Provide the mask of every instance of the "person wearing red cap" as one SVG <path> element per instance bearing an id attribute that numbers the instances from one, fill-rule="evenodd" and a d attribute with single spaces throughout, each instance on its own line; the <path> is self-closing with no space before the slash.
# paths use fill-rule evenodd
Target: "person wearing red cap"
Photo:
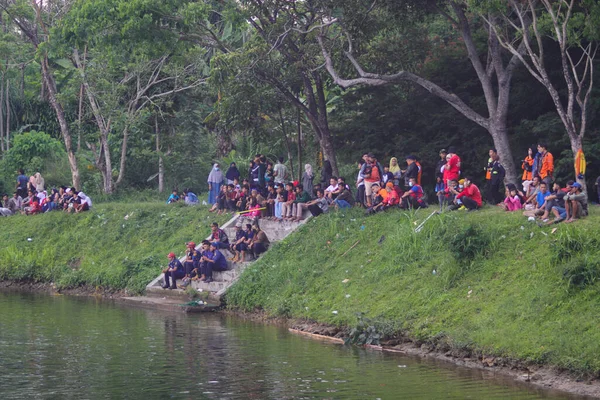
<path id="1" fill-rule="evenodd" d="M 183 266 L 174 253 L 172 252 L 167 255 L 170 261 L 166 269 L 163 270 L 164 278 L 164 283 L 162 286 L 163 289 L 177 289 L 176 282 L 177 279 L 182 279 L 185 275 Z"/>

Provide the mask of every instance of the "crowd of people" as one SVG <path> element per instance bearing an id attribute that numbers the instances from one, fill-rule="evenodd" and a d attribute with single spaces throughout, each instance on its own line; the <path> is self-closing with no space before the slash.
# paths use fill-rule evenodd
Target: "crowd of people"
<path id="1" fill-rule="evenodd" d="M 74 187 L 61 186 L 57 188 L 53 188 L 48 191 L 45 186 L 45 181 L 39 172 L 29 177 L 25 173 L 23 169 L 19 169 L 15 189 L 11 198 L 6 193 L 2 195 L 2 199 L 0 203 L 0 216 L 9 216 L 17 214 L 32 215 L 53 211 L 63 211 L 69 213 L 78 213 L 90 210 L 92 206 L 92 202 L 91 198 L 81 191 L 77 191 Z"/>
<path id="2" fill-rule="evenodd" d="M 246 262 L 246 256 L 252 256 L 256 258 L 268 250 L 270 242 L 266 234 L 257 223 L 253 224 L 246 224 L 244 230 L 241 221 L 236 226 L 236 237 L 231 242 L 226 232 L 214 221 L 211 226 L 211 235 L 209 239 L 202 241 L 200 249 L 196 249 L 196 243 L 189 241 L 186 245 L 185 259 L 183 263 L 179 260 L 174 252 L 168 253 L 169 263 L 163 271 L 163 281 L 162 288 L 167 289 L 184 289 L 193 281 L 199 281 L 209 283 L 213 281 L 213 272 L 227 270 L 227 259 L 221 250 L 226 249 L 233 255 L 229 260 L 233 262 Z M 178 286 L 177 280 L 182 280 Z"/>
<path id="3" fill-rule="evenodd" d="M 421 183 L 423 168 L 416 156 L 407 155 L 403 167 L 394 156 L 383 166 L 372 153 L 365 153 L 357 164 L 358 172 L 355 182 L 350 182 L 344 177 L 333 176 L 331 165 L 327 159 L 322 166 L 320 179 L 316 177 L 310 164 L 306 164 L 300 180 L 291 181 L 282 157 L 273 165 L 261 154 L 257 154 L 249 165 L 247 175 L 243 176 L 233 162 L 224 174 L 215 163 L 208 179 L 210 210 L 220 214 L 229 212 L 242 214 L 252 218 L 298 221 L 303 219 L 307 210 L 315 217 L 332 209 L 362 206 L 368 214 L 384 211 L 392 208 L 407 209 L 427 208 L 430 204 Z M 569 222 L 587 215 L 587 196 L 580 183 L 573 180 L 562 186 L 554 181 L 554 159 L 544 142 L 528 149 L 528 155 L 522 161 L 523 176 L 520 183 L 505 183 L 506 172 L 495 149 L 490 149 L 487 164 L 484 168 L 485 186 L 482 191 L 475 183 L 476 177 L 463 175 L 460 155 L 453 146 L 439 151 L 440 158 L 435 167 L 435 192 L 440 211 L 466 210 L 471 211 L 480 209 L 484 203 L 500 206 L 508 211 L 523 210 L 526 216 L 549 223 L 552 216 L 555 222 L 565 221 Z"/>

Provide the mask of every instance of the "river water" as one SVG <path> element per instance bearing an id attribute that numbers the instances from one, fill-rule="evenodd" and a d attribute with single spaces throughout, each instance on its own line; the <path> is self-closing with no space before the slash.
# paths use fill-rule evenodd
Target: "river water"
<path id="1" fill-rule="evenodd" d="M 173 314 L 125 307 L 105 300 L 0 292 L 0 399 L 146 399 L 163 398 L 186 399 L 489 399 L 515 399 L 568 398 L 563 395 L 542 391 L 505 379 L 492 377 L 488 372 L 457 367 L 442 363 L 315 341 L 288 333 L 284 328 L 267 326 L 216 314 L 195 315 Z"/>

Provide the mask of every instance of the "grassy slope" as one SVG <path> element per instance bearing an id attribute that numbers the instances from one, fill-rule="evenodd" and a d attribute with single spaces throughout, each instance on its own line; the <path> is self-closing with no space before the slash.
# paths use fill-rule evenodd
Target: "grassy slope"
<path id="1" fill-rule="evenodd" d="M 206 207 L 189 207 L 155 202 L 151 203 L 113 203 L 95 204 L 92 212 L 75 215 L 55 212 L 34 216 L 16 216 L 0 219 L 0 280 L 31 280 L 56 283 L 58 287 L 73 287 L 85 285 L 115 289 L 126 289 L 139 294 L 151 280 L 156 277 L 167 261 L 166 254 L 171 251 L 182 255 L 188 240 L 200 241 L 210 233 L 210 223 L 214 220 L 225 223 L 226 217 L 217 218 L 208 212 Z"/>
<path id="2" fill-rule="evenodd" d="M 400 332 L 419 340 L 442 340 L 455 349 L 467 348 L 480 352 L 550 364 L 576 371 L 597 374 L 600 370 L 600 332 L 598 328 L 600 304 L 600 251 L 600 214 L 596 210 L 585 220 L 570 225 L 563 224 L 540 228 L 517 213 L 510 214 L 489 208 L 475 213 L 457 212 L 432 218 L 420 234 L 413 233 L 414 225 L 430 213 L 428 209 L 413 214 L 394 212 L 367 217 L 357 210 L 318 217 L 271 249 L 264 257 L 245 271 L 241 278 L 228 294 L 227 301 L 231 307 L 249 310 L 260 308 L 271 314 L 303 318 L 339 325 L 355 325 L 360 312 L 385 333 Z M 584 268 L 583 273 L 573 276 L 573 283 L 580 277 L 588 284 L 583 287 L 570 285 L 566 270 L 572 271 L 576 267 Z M 341 257 L 358 239 L 360 244 Z M 460 251 L 453 243 L 467 244 Z M 385 240 L 377 244 L 383 233 Z"/>

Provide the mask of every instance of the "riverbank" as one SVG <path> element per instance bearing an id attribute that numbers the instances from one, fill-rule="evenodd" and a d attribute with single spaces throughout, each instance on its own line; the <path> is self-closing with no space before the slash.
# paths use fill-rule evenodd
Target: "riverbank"
<path id="1" fill-rule="evenodd" d="M 582 382 L 598 380 L 600 368 L 600 336 L 598 310 L 600 306 L 600 216 L 593 206 L 592 216 L 573 224 L 561 224 L 541 227 L 518 214 L 508 214 L 492 208 L 473 213 L 456 212 L 431 218 L 419 234 L 413 230 L 432 210 L 425 210 L 412 214 L 395 212 L 366 217 L 358 210 L 316 218 L 279 244 L 248 268 L 226 297 L 229 309 L 243 312 L 261 312 L 268 316 L 312 321 L 340 329 L 346 327 L 351 341 L 358 344 L 384 342 L 413 343 L 416 347 L 464 359 L 487 360 L 493 365 L 530 369 L 548 368 Z"/>
<path id="2" fill-rule="evenodd" d="M 167 205 L 163 203 L 96 203 L 92 211 L 74 215 L 56 212 L 32 216 L 14 216 L 0 219 L 0 243 L 4 244 L 0 250 L 0 281 L 52 284 L 58 291 L 84 289 L 101 292 L 106 291 L 115 292 L 122 291 L 129 295 L 143 293 L 146 285 L 160 273 L 161 267 L 168 263 L 166 255 L 172 251 L 179 255 L 184 255 L 186 241 L 201 241 L 210 234 L 210 225 L 213 220 L 223 224 L 229 217 L 209 213 L 207 206 L 189 207 L 182 204 Z"/>
<path id="3" fill-rule="evenodd" d="M 507 214 L 493 208 L 473 213 L 458 212 L 431 218 L 418 235 L 413 230 L 432 210 L 409 213 L 394 212 L 367 217 L 359 210 L 320 216 L 277 244 L 246 271 L 226 297 L 230 313 L 257 315 L 259 319 L 276 320 L 298 330 L 341 338 L 358 345 L 379 343 L 393 350 L 443 359 L 467 366 L 489 368 L 541 386 L 600 397 L 597 383 L 600 360 L 595 358 L 600 346 L 597 311 L 600 305 L 600 214 L 593 208 L 591 217 L 573 224 L 540 227 L 517 214 Z M 80 215 L 53 213 L 31 217 L 0 218 L 0 241 L 9 244 L 0 250 L 0 286 L 29 286 L 29 290 L 116 298 L 142 292 L 146 284 L 158 274 L 165 254 L 172 249 L 183 250 L 185 242 L 207 236 L 213 217 L 206 209 L 156 204 L 117 204 L 96 205 L 93 212 Z"/>

